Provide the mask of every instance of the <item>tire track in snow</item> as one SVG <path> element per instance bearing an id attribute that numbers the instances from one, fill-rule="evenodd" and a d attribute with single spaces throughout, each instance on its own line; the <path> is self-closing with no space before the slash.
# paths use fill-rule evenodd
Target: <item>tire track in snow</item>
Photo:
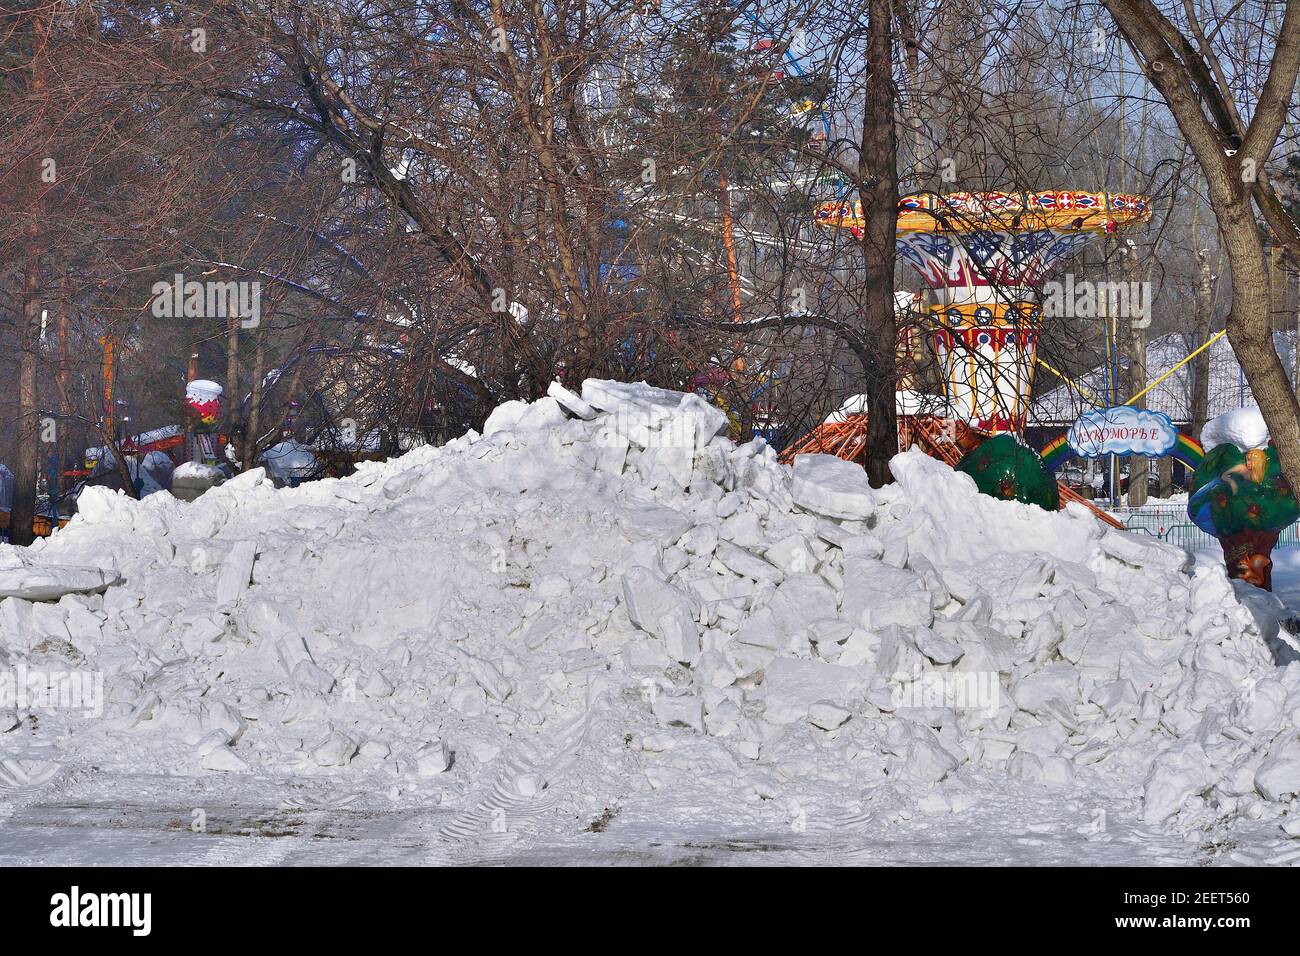
<path id="1" fill-rule="evenodd" d="M 1300 866 L 1300 845 L 1290 840 L 1271 840 L 1267 844 L 1233 849 L 1220 860 L 1215 860 L 1215 865 L 1230 867 L 1287 866 L 1293 867 Z"/>
<path id="2" fill-rule="evenodd" d="M 475 798 L 472 806 L 460 812 L 437 832 L 439 838 L 464 845 L 473 844 L 477 861 L 483 862 L 482 852 L 487 851 L 488 860 L 513 852 L 517 841 L 534 829 L 536 824 L 557 811 L 561 799 L 557 786 L 574 764 L 591 728 L 592 718 L 597 708 L 595 704 L 561 731 L 561 739 L 548 762 L 532 753 L 527 755 L 517 752 L 508 756 L 505 768 Z M 521 792 L 520 785 L 524 780 L 542 788 L 536 793 Z"/>
<path id="3" fill-rule="evenodd" d="M 56 794 L 66 789 L 77 775 L 65 769 L 59 762 L 37 759 L 0 758 L 0 795 L 7 798 L 0 806 L 0 827 L 5 826 L 13 816 L 36 800 L 38 796 Z"/>

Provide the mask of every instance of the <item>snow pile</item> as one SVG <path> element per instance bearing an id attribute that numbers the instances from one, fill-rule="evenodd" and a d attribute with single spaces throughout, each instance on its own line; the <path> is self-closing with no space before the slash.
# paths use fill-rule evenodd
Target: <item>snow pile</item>
<path id="1" fill-rule="evenodd" d="M 760 439 L 737 447 L 725 438 L 726 416 L 695 396 L 592 379 L 578 396 L 556 384 L 541 401 L 500 406 L 478 434 L 361 468 L 356 476 L 276 491 L 260 469 L 231 480 L 188 505 L 160 494 L 139 502 L 92 487 L 70 527 L 32 550 L 36 562 L 96 564 L 125 579 L 101 595 L 67 595 L 55 604 L 0 601 L 0 633 L 8 658 L 35 666 L 94 668 L 106 674 L 103 718 L 41 720 L 67 762 L 158 772 L 341 775 L 394 802 L 451 807 L 471 826 L 483 807 L 562 806 L 555 819 L 581 820 L 639 794 L 734 814 L 860 808 L 888 819 L 967 812 L 986 793 L 1028 789 L 1128 802 L 1152 824 L 1174 821 L 1186 828 L 1284 816 L 1300 791 L 1300 668 L 1274 663 L 1290 653 L 1267 594 L 1241 599 L 1220 569 L 1191 570 L 1184 551 L 1104 527 L 1079 505 L 1059 514 L 979 496 L 971 479 L 915 451 L 894 458 L 895 485 L 873 491 L 858 467 L 820 455 L 783 467 Z"/>

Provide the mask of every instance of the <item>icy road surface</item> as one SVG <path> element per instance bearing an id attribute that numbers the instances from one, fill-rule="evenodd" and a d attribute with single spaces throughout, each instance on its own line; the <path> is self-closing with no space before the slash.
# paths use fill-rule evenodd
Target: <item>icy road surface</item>
<path id="1" fill-rule="evenodd" d="M 1300 860 L 1300 847 L 1270 826 L 1238 827 L 1230 840 L 1190 840 L 1141 824 L 1135 800 L 1101 805 L 1049 795 L 981 790 L 981 803 L 959 815 L 889 822 L 849 808 L 823 809 L 810 797 L 807 807 L 727 807 L 678 793 L 668 802 L 653 794 L 637 796 L 590 820 L 573 819 L 545 795 L 528 801 L 495 787 L 468 811 L 427 808 L 394 810 L 372 805 L 364 792 L 341 793 L 329 787 L 300 781 L 244 780 L 237 786 L 215 786 L 209 781 L 103 773 L 56 784 L 52 795 L 0 805 L 0 865 L 218 865 L 231 866 L 508 864 L 515 865 L 1031 865 L 1293 865 Z M 493 819 L 503 807 L 505 832 L 493 832 Z"/>

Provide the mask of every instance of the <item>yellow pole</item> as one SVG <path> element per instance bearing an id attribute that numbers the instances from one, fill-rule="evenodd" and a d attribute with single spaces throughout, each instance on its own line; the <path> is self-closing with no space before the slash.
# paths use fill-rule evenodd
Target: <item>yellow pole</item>
<path id="1" fill-rule="evenodd" d="M 1221 337 L 1225 335 L 1227 330 L 1225 329 L 1213 335 L 1201 346 L 1173 366 L 1139 393 L 1131 397 L 1125 404 L 1130 406 L 1172 375 L 1180 368 L 1189 362 L 1204 350 L 1208 348 Z"/>
<path id="2" fill-rule="evenodd" d="M 1036 356 L 1035 363 L 1042 366 L 1048 371 L 1056 376 L 1073 388 L 1089 401 L 1098 406 L 1102 404 L 1098 398 L 1062 372 L 1052 366 L 1044 360 Z"/>

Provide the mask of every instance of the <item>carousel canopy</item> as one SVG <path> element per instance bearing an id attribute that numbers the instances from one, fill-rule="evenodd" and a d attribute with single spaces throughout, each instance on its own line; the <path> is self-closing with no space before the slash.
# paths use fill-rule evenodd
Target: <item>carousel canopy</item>
<path id="1" fill-rule="evenodd" d="M 898 252 L 932 288 L 955 291 L 1037 288 L 1057 264 L 1086 245 L 1090 238 L 1151 220 L 1151 202 L 1143 196 L 1065 190 L 1016 194 L 995 192 L 909 195 L 899 200 L 896 246 Z M 823 227 L 859 230 L 866 225 L 861 202 L 832 201 L 819 205 L 814 212 L 816 223 Z"/>
<path id="2" fill-rule="evenodd" d="M 1057 190 L 1031 193 L 961 192 L 942 195 L 916 194 L 899 198 L 897 227 L 899 232 L 1023 232 L 1038 229 L 1056 229 L 1109 233 L 1125 226 L 1150 221 L 1152 213 L 1149 197 L 1116 193 Z M 866 222 L 861 202 L 837 201 L 821 203 L 814 212 L 816 224 L 829 228 L 862 228 Z"/>

